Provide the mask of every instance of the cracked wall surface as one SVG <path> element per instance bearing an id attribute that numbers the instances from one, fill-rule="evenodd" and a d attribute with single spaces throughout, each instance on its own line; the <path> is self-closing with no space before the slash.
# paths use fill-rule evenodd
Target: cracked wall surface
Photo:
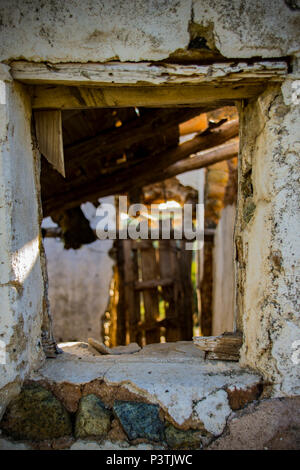
<path id="1" fill-rule="evenodd" d="M 278 395 L 296 395 L 300 393 L 299 364 L 292 357 L 294 343 L 300 336 L 299 299 L 299 238 L 300 223 L 299 216 L 299 169 L 299 153 L 300 149 L 299 126 L 300 109 L 293 89 L 298 76 L 296 72 L 280 87 L 269 87 L 255 102 L 243 103 L 241 110 L 241 141 L 238 222 L 236 230 L 236 245 L 238 268 L 238 303 L 239 311 L 238 324 L 244 333 L 244 342 L 241 353 L 241 363 L 262 372 L 265 378 L 274 383 L 273 394 Z"/>
<path id="2" fill-rule="evenodd" d="M 285 0 L 235 0 L 231 1 L 203 0 L 153 0 L 145 2 L 141 0 L 128 1 L 108 0 L 75 0 L 43 2 L 39 0 L 0 0 L 1 11 L 0 20 L 1 25 L 0 60 L 23 59 L 33 61 L 66 62 L 78 62 L 118 60 L 125 61 L 160 60 L 165 59 L 177 52 L 187 51 L 188 48 L 195 50 L 216 52 L 227 58 L 280 57 L 299 53 L 300 10 L 291 8 Z"/>
<path id="3" fill-rule="evenodd" d="M 40 259 L 40 233 L 38 215 L 39 196 L 36 185 L 36 175 L 38 171 L 39 165 L 32 147 L 31 134 L 31 109 L 29 97 L 21 84 L 0 80 L 1 97 L 0 110 L 0 258 L 1 265 L 0 274 L 0 301 L 1 311 L 0 338 L 5 344 L 5 364 L 0 363 L 0 416 L 8 399 L 18 392 L 18 386 L 32 369 L 41 365 L 44 356 L 41 349 L 40 338 L 43 307 L 43 280 Z"/>

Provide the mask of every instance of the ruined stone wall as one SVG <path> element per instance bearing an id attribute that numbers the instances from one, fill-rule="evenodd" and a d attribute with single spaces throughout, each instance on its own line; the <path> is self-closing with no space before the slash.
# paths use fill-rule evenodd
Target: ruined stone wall
<path id="1" fill-rule="evenodd" d="M 300 109 L 293 87 L 298 74 L 294 73 L 281 87 L 270 87 L 254 102 L 242 103 L 240 126 L 241 131 L 239 198 L 236 236 L 238 287 L 238 325 L 243 331 L 245 340 L 241 354 L 241 362 L 262 372 L 265 378 L 275 383 L 273 394 L 278 395 L 295 395 L 300 393 L 299 366 L 293 358 L 296 354 L 294 341 L 300 339 L 299 296 L 296 289 L 299 284 L 299 155 L 299 125 Z"/>
<path id="2" fill-rule="evenodd" d="M 247 59 L 253 57 L 272 58 L 299 55 L 299 9 L 289 0 L 220 1 L 214 0 L 153 0 L 149 1 L 89 0 L 84 2 L 77 0 L 42 2 L 38 0 L 1 0 L 0 62 L 16 59 L 47 62 L 78 62 L 118 60 L 123 61 L 155 61 L 163 59 L 201 61 L 204 56 Z M 293 344 L 300 336 L 296 286 L 297 274 L 297 241 L 300 230 L 296 228 L 299 190 L 297 179 L 299 152 L 299 139 L 298 135 L 299 107 L 291 98 L 292 77 L 284 83 L 282 96 L 280 88 L 268 88 L 257 102 L 244 102 L 241 111 L 241 166 L 239 218 L 236 240 L 238 260 L 239 326 L 244 332 L 245 343 L 242 350 L 242 363 L 261 371 L 265 378 L 276 381 L 275 395 L 299 394 L 299 367 L 292 362 Z M 1 81 L 0 162 L 0 180 L 1 202 L 0 210 L 1 314 L 0 337 L 7 345 L 7 364 L 0 364 L 1 413 L 6 402 L 16 391 L 15 384 L 26 376 L 29 370 L 38 367 L 43 356 L 40 344 L 44 290 L 40 252 L 37 163 L 32 147 L 30 131 L 30 103 L 23 86 Z M 0 80 L 10 78 L 4 73 Z"/>
<path id="3" fill-rule="evenodd" d="M 4 343 L 5 355 L 0 364 L 0 417 L 7 401 L 16 393 L 21 382 L 31 370 L 40 366 L 44 356 L 41 346 L 41 328 L 43 315 L 44 287 L 40 254 L 39 199 L 38 189 L 39 165 L 38 154 L 34 152 L 31 137 L 31 109 L 29 97 L 21 84 L 9 82 L 9 77 L 5 75 L 5 70 L 1 68 L 4 80 L 0 80 L 0 202 L 0 260 L 1 264 L 0 277 L 0 340 Z"/>
<path id="4" fill-rule="evenodd" d="M 253 0 L 249 1 L 237 0 L 228 1 L 210 0 L 151 0 L 146 2 L 139 0 L 130 1 L 108 0 L 74 0 L 43 2 L 39 0 L 0 0 L 1 12 L 1 23 L 0 60 L 20 59 L 34 61 L 65 62 L 80 62 L 117 60 L 124 61 L 156 61 L 171 57 L 176 60 L 182 58 L 201 59 L 198 53 L 222 55 L 227 58 L 274 57 L 282 57 L 299 52 L 300 12 L 291 0 Z"/>

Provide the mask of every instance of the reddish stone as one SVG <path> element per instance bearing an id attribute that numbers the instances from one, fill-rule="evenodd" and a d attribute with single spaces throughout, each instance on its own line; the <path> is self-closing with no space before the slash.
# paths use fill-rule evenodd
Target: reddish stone
<path id="1" fill-rule="evenodd" d="M 242 408 L 247 404 L 259 398 L 262 392 L 262 383 L 258 383 L 244 389 L 240 388 L 236 388 L 226 389 L 227 395 L 228 393 L 228 398 L 229 404 L 232 410 L 238 410 Z"/>

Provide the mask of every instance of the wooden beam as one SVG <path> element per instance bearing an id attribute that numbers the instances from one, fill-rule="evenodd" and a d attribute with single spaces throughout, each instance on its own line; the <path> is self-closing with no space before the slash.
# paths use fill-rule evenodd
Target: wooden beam
<path id="1" fill-rule="evenodd" d="M 63 144 L 61 111 L 39 111 L 34 113 L 35 122 L 38 145 L 40 151 L 54 168 L 65 178 L 64 155 Z"/>
<path id="2" fill-rule="evenodd" d="M 102 132 L 96 136 L 70 146 L 65 147 L 66 174 L 68 178 L 72 177 L 74 173 L 76 174 L 78 170 L 78 166 L 84 165 L 85 170 L 88 174 L 88 165 L 90 161 L 92 165 L 92 175 L 95 171 L 94 166 L 95 159 L 99 159 L 108 156 L 122 154 L 135 145 L 147 141 L 153 141 L 154 137 L 160 134 L 167 134 L 168 130 L 198 113 L 204 113 L 211 109 L 210 107 L 193 109 L 187 108 L 180 110 L 176 109 L 156 110 L 152 110 L 141 117 L 141 119 L 136 119 L 125 124 L 120 128 L 109 129 L 107 132 Z M 174 130 L 171 134 L 174 135 Z M 112 169 L 110 166 L 110 173 Z"/>
<path id="3" fill-rule="evenodd" d="M 166 178 L 170 178 L 182 173 L 209 166 L 213 164 L 221 161 L 230 159 L 237 156 L 239 148 L 239 143 L 238 138 L 232 142 L 229 142 L 224 144 L 205 151 L 199 152 L 195 155 L 182 160 L 172 165 L 165 170 L 164 174 Z"/>
<path id="4" fill-rule="evenodd" d="M 267 85 L 262 81 L 258 79 L 256 83 L 244 83 L 234 82 L 225 86 L 209 84 L 194 85 L 150 86 L 124 86 L 120 87 L 116 86 L 98 87 L 91 88 L 60 85 L 39 85 L 30 87 L 31 100 L 33 109 L 60 109 L 65 110 L 95 108 L 150 107 L 169 107 L 186 106 L 195 107 L 211 105 L 215 107 L 220 107 L 233 105 L 236 100 L 253 98 L 260 95 Z"/>
<path id="5" fill-rule="evenodd" d="M 66 208 L 77 206 L 83 202 L 113 194 L 118 194 L 127 192 L 134 187 L 141 187 L 153 182 L 162 181 L 165 177 L 163 170 L 172 164 L 202 150 L 219 145 L 238 135 L 238 119 L 223 123 L 220 127 L 208 131 L 183 144 L 161 154 L 144 158 L 140 163 L 136 163 L 134 166 L 120 170 L 108 175 L 104 175 L 72 188 L 61 193 L 52 195 L 50 197 L 43 199 L 43 206 L 44 212 L 48 215 L 52 212 L 60 211 Z"/>
<path id="6" fill-rule="evenodd" d="M 34 63 L 23 61 L 15 61 L 10 64 L 11 74 L 15 80 L 31 84 L 59 84 L 75 86 L 98 86 L 115 84 L 120 85 L 168 85 L 197 84 L 210 82 L 227 84 L 258 79 L 278 81 L 287 73 L 287 64 L 283 61 L 268 60 L 249 63 L 243 62 L 235 63 L 231 61 L 206 65 L 155 64 L 147 62 L 141 63 L 110 62 L 106 63 L 60 63 L 56 64 Z"/>

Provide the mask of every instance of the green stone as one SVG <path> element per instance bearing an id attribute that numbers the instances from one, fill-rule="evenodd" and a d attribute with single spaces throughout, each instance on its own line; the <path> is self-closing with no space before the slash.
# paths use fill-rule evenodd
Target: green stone
<path id="1" fill-rule="evenodd" d="M 110 429 L 111 425 L 111 415 L 110 411 L 105 408 L 105 406 L 99 398 L 95 394 L 91 394 L 81 398 L 76 416 L 75 433 L 75 438 L 84 438 L 92 436 L 97 437 L 103 437 L 107 434 Z"/>
<path id="2" fill-rule="evenodd" d="M 171 424 L 166 425 L 165 433 L 166 441 L 170 449 L 200 449 L 202 442 L 207 440 L 207 437 L 203 431 L 195 430 L 181 430 L 176 428 Z"/>
<path id="3" fill-rule="evenodd" d="M 52 393 L 39 385 L 35 384 L 25 385 L 19 396 L 10 403 L 1 422 L 0 427 L 6 433 L 15 439 L 29 440 L 38 441 L 66 436 L 72 434 L 72 427 L 70 417 L 68 413 L 60 402 L 56 399 Z"/>
<path id="4" fill-rule="evenodd" d="M 164 437 L 164 424 L 159 416 L 159 408 L 157 405 L 144 403 L 121 401 L 115 401 L 113 409 L 129 439 L 132 440 L 139 438 L 143 438 L 152 441 L 162 441 Z"/>

